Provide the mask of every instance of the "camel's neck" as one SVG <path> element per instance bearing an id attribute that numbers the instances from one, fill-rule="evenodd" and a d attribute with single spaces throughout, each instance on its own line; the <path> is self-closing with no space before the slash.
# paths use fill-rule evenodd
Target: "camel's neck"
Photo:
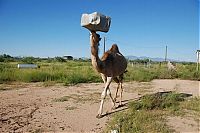
<path id="1" fill-rule="evenodd" d="M 99 72 L 101 72 L 102 67 L 102 63 L 98 55 L 98 44 L 94 42 L 95 41 L 91 38 L 93 37 L 90 37 L 91 51 L 91 59 L 93 67 Z"/>

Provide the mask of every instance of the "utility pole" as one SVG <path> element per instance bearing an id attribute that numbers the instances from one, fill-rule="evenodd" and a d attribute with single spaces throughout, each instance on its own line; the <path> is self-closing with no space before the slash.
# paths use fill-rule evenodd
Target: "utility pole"
<path id="1" fill-rule="evenodd" d="M 104 54 L 105 52 L 106 42 L 105 35 L 104 38 Z"/>
<path id="2" fill-rule="evenodd" d="M 166 44 L 165 53 L 165 62 L 167 62 L 167 52 L 168 48 Z"/>
<path id="3" fill-rule="evenodd" d="M 200 62 L 199 58 L 200 50 L 197 50 L 196 54 L 197 52 L 197 65 L 196 69 L 198 72 L 199 68 L 199 60 Z"/>

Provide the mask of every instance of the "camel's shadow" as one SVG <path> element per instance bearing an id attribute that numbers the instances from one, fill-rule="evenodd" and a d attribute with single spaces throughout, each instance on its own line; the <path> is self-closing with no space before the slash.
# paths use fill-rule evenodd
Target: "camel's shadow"
<path id="1" fill-rule="evenodd" d="M 137 98 L 131 99 L 127 99 L 122 101 L 123 104 L 122 105 L 118 105 L 115 109 L 110 112 L 108 112 L 102 115 L 102 117 L 111 115 L 112 114 L 119 112 L 121 112 L 128 109 L 128 103 L 132 101 L 139 101 L 140 100 L 147 95 L 158 96 L 162 96 L 166 95 L 170 93 L 172 93 L 172 91 L 166 91 L 164 92 L 158 92 L 150 94 L 148 94 L 141 96 Z M 192 96 L 192 94 L 182 93 L 178 93 L 181 94 L 183 98 L 187 98 Z M 115 102 L 118 103 L 120 102 Z"/>
<path id="2" fill-rule="evenodd" d="M 128 103 L 132 101 L 136 100 L 138 99 L 126 99 L 128 100 L 123 100 L 122 102 L 123 104 L 122 105 L 118 105 L 115 109 L 110 112 L 106 112 L 106 113 L 102 115 L 102 117 L 111 115 L 112 114 L 123 111 L 128 109 Z M 120 103 L 118 102 L 120 101 L 116 102 L 116 103 Z"/>

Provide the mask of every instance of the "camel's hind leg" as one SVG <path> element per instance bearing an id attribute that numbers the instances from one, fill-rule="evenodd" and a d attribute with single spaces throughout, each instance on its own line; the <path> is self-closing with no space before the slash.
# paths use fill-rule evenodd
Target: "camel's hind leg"
<path id="1" fill-rule="evenodd" d="M 113 78 L 113 79 L 118 85 L 115 95 L 114 101 L 116 102 L 118 91 L 119 90 L 120 95 L 119 106 L 123 105 L 122 104 L 122 96 L 123 90 L 122 86 L 123 80 L 123 74 L 121 74 L 118 79 L 117 77 Z"/>
<path id="2" fill-rule="evenodd" d="M 118 91 L 120 86 L 119 79 L 116 77 L 112 79 L 118 84 L 117 89 L 115 94 L 114 101 L 116 102 Z"/>
<path id="3" fill-rule="evenodd" d="M 122 96 L 123 90 L 122 86 L 123 80 L 123 74 L 119 76 L 120 88 L 119 86 L 120 90 L 120 102 L 119 104 L 121 107 L 122 103 Z"/>

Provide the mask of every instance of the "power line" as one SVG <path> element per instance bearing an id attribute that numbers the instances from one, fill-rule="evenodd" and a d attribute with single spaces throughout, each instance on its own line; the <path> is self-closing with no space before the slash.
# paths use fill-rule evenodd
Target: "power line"
<path id="1" fill-rule="evenodd" d="M 133 47 L 138 48 L 163 48 L 163 46 L 151 46 L 153 45 L 149 46 L 151 45 L 145 46 L 132 45 Z M 120 41 L 116 40 L 113 40 L 108 38 L 105 40 L 119 44 L 128 45 L 130 45 L 130 43 Z"/>
<path id="2" fill-rule="evenodd" d="M 110 42 L 114 44 L 115 43 L 116 43 L 124 47 L 128 47 L 133 50 L 138 50 L 147 49 L 158 49 L 162 50 L 160 52 L 162 51 L 162 53 L 165 53 L 165 61 L 167 61 L 169 52 L 169 49 L 167 45 L 159 45 L 161 46 L 155 45 L 150 45 L 142 46 L 134 45 L 134 44 L 133 42 L 130 46 L 130 43 L 124 42 L 125 41 L 114 40 L 106 37 L 105 39 L 107 44 L 106 44 L 107 46 L 109 41 Z M 187 52 L 179 51 L 175 49 L 173 49 L 170 53 L 170 55 L 181 55 L 185 54 L 185 55 L 189 54 Z M 180 59 L 181 61 L 181 57 L 179 57 Z M 110 43 L 109 45 L 111 45 Z M 152 50 L 148 50 L 150 51 Z"/>

